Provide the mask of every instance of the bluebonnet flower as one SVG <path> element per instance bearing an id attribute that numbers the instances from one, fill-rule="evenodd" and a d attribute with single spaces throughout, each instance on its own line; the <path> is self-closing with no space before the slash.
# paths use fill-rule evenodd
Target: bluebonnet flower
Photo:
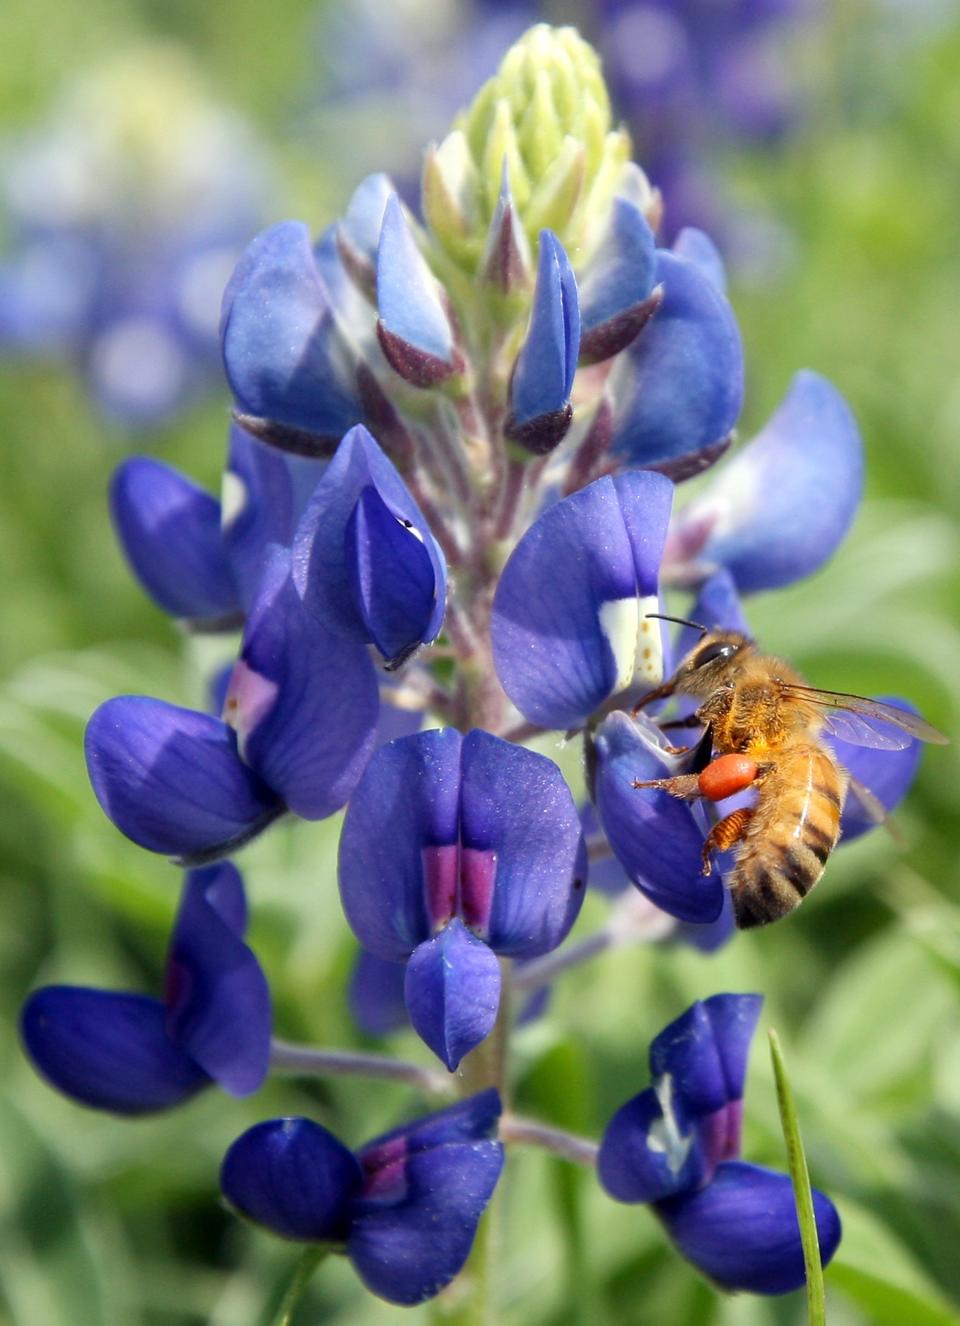
<path id="1" fill-rule="evenodd" d="M 225 855 L 249 840 L 288 809 L 305 818 L 318 819 L 330 815 L 347 800 L 372 749 L 379 705 L 376 675 L 362 643 L 328 633 L 306 609 L 292 582 L 289 551 L 274 544 L 246 623 L 241 649 L 228 686 L 223 719 L 143 696 L 120 696 L 103 703 L 88 723 L 85 742 L 88 771 L 99 803 L 121 831 L 144 848 L 196 863 Z"/>
<path id="2" fill-rule="evenodd" d="M 586 878 L 586 858 L 577 810 L 560 772 L 548 759 L 477 730 L 462 736 L 450 728 L 396 740 L 375 753 L 349 804 L 340 845 L 339 871 L 341 895 L 347 919 L 364 948 L 381 959 L 406 963 L 405 1002 L 414 1028 L 450 1070 L 492 1030 L 499 1006 L 501 977 L 497 956 L 528 958 L 548 953 L 564 939 L 580 909 Z"/>
<path id="3" fill-rule="evenodd" d="M 231 428 L 221 501 L 174 468 L 150 457 L 130 457 L 118 466 L 111 483 L 111 510 L 119 541 L 135 575 L 150 597 L 165 611 L 199 629 L 240 626 L 257 585 L 267 547 L 273 543 L 289 545 L 306 501 L 323 472 L 321 462 L 287 455 L 263 445 L 235 424 Z"/>
<path id="4" fill-rule="evenodd" d="M 805 1278 L 803 1254 L 790 1177 L 740 1160 L 742 1100 L 748 1052 L 762 1002 L 760 996 L 720 994 L 694 1004 L 655 1038 L 650 1047 L 651 1085 L 620 1108 L 607 1125 L 598 1155 L 598 1173 L 605 1190 L 618 1201 L 650 1204 L 679 1250 L 707 1277 L 723 1288 L 763 1294 L 782 1294 L 803 1286 Z M 839 1215 L 828 1198 L 814 1190 L 814 1209 L 823 1264 L 829 1262 L 840 1242 Z"/>
<path id="5" fill-rule="evenodd" d="M 226 1198 L 238 1211 L 285 1238 L 327 1244 L 346 1255 L 367 1287 L 390 1302 L 410 1306 L 435 1296 L 461 1269 L 470 1251 L 479 1220 L 495 1188 L 503 1163 L 503 1145 L 495 1139 L 501 1101 L 495 1090 L 487 1090 L 446 1109 L 414 1121 L 371 1141 L 354 1154 L 323 1127 L 305 1118 L 278 1119 L 256 1125 L 233 1143 L 223 1162 L 220 1181 Z"/>
<path id="6" fill-rule="evenodd" d="M 46 986 L 33 993 L 22 1010 L 21 1029 L 24 1044 L 36 1067 L 56 1088 L 82 1104 L 115 1113 L 137 1115 L 173 1107 L 214 1082 L 231 1095 L 244 1096 L 258 1090 L 267 1072 L 272 1024 L 269 988 L 255 955 L 243 941 L 248 917 L 242 877 L 231 863 L 227 862 L 187 873 L 166 962 L 164 999 L 132 993 L 63 985 Z"/>
<path id="7" fill-rule="evenodd" d="M 172 416 L 200 391 L 212 391 L 219 382 L 217 324 L 220 294 L 243 242 L 264 214 L 268 175 L 262 151 L 249 127 L 234 113 L 212 102 L 187 61 L 174 47 L 136 48 L 79 77 L 62 95 L 47 120 L 6 146 L 1 207 L 7 213 L 8 250 L 0 260 L 0 347 L 9 352 L 62 357 L 76 364 L 97 405 L 111 418 L 129 427 L 153 426 Z"/>

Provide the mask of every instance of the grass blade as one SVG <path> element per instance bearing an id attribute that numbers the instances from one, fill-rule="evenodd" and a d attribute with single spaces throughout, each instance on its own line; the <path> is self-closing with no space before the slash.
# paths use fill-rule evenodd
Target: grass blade
<path id="1" fill-rule="evenodd" d="M 795 1198 L 803 1252 L 806 1276 L 809 1326 L 826 1326 L 826 1312 L 823 1274 L 808 1169 L 799 1130 L 795 1106 L 777 1033 L 771 1028 L 768 1033 L 780 1115 Z"/>

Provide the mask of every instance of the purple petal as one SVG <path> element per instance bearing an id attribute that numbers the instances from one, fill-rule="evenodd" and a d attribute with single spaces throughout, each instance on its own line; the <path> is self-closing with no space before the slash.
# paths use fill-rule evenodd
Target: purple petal
<path id="1" fill-rule="evenodd" d="M 494 1088 L 488 1088 L 454 1104 L 401 1125 L 373 1139 L 360 1148 L 357 1154 L 366 1174 L 375 1181 L 372 1186 L 382 1188 L 380 1176 L 384 1167 L 391 1168 L 410 1153 L 461 1142 L 467 1143 L 496 1138 L 502 1107 L 499 1092 Z M 402 1140 L 402 1149 L 395 1145 Z"/>
<path id="2" fill-rule="evenodd" d="M 124 552 L 141 585 L 160 607 L 175 617 L 214 621 L 239 612 L 237 592 L 222 541 L 220 505 L 213 497 L 165 463 L 143 457 L 131 457 L 118 467 L 110 484 L 111 515 Z"/>
<path id="3" fill-rule="evenodd" d="M 651 323 L 626 352 L 615 371 L 614 398 L 616 402 L 612 448 L 628 464 L 636 466 L 667 465 L 685 462 L 717 446 L 730 433 L 740 412 L 743 393 L 743 355 L 738 329 L 730 305 L 697 266 L 662 250 L 658 253 L 656 280 L 664 286 L 664 300 Z"/>
<path id="4" fill-rule="evenodd" d="M 390 561 L 401 551 L 405 562 L 392 576 L 405 574 L 417 583 L 424 582 L 427 572 L 422 558 L 425 551 L 433 576 L 432 610 L 425 617 L 422 592 L 414 603 L 416 622 L 405 627 L 409 638 L 430 640 L 440 631 L 446 599 L 446 568 L 442 553 L 430 533 L 425 518 L 394 467 L 367 430 L 360 425 L 344 437 L 306 509 L 295 536 L 293 548 L 294 579 L 299 592 L 312 613 L 331 631 L 352 633 L 360 640 L 372 639 L 368 621 L 373 605 L 372 583 L 374 570 L 381 584 L 391 581 Z M 399 524 L 408 541 L 397 549 L 394 534 L 392 541 L 364 542 L 361 548 L 347 535 L 356 506 L 368 488 L 372 488 L 388 514 Z M 356 563 L 361 554 L 374 562 L 363 572 Z M 401 602 L 409 608 L 409 590 Z M 378 614 L 372 614 L 378 625 L 383 625 Z"/>
<path id="5" fill-rule="evenodd" d="M 879 750 L 856 745 L 829 735 L 826 739 L 833 750 L 840 764 L 881 803 L 888 812 L 893 811 L 913 785 L 922 755 L 922 742 L 912 739 L 902 750 Z M 846 797 L 841 823 L 841 844 L 851 841 L 876 826 L 876 821 L 861 804 L 854 790 L 849 789 Z M 909 701 L 897 696 L 880 696 L 881 700 L 913 713 L 919 712 Z"/>
<path id="6" fill-rule="evenodd" d="M 419 249 L 405 217 L 398 197 L 394 193 L 386 202 L 377 253 L 377 304 L 379 315 L 378 331 L 383 349 L 392 366 L 414 385 L 425 387 L 432 386 L 455 371 L 457 358 L 451 325 L 440 299 L 437 283 Z"/>
<path id="7" fill-rule="evenodd" d="M 697 599 L 690 611 L 690 619 L 710 631 L 721 630 L 738 632 L 750 637 L 750 628 L 743 611 L 734 580 L 724 568 L 710 576 L 700 588 Z M 678 636 L 674 653 L 677 659 L 682 659 L 702 638 L 701 633 L 685 626 Z"/>
<path id="8" fill-rule="evenodd" d="M 615 198 L 612 205 L 608 230 L 581 276 L 579 292 L 583 334 L 581 352 L 615 325 L 622 322 L 624 329 L 616 344 L 611 342 L 604 357 L 616 353 L 627 345 L 646 320 L 646 315 L 637 324 L 631 336 L 627 315 L 644 304 L 653 289 L 656 248 L 653 234 L 640 209 L 624 198 Z"/>
<path id="9" fill-rule="evenodd" d="M 372 484 L 362 491 L 348 523 L 345 535 L 348 571 L 353 595 L 363 621 L 365 633 L 392 668 L 402 663 L 417 646 L 430 638 L 437 605 L 437 588 L 433 566 L 422 536 L 393 514 Z"/>
<path id="10" fill-rule="evenodd" d="M 467 1260 L 480 1218 L 494 1190 L 503 1165 L 503 1146 L 497 1141 L 479 1139 L 485 1135 L 471 1129 L 468 1139 L 412 1151 L 396 1164 L 397 1186 L 383 1190 L 381 1176 L 374 1174 L 372 1190 L 352 1203 L 347 1253 L 368 1289 L 391 1302 L 411 1306 L 434 1296 L 453 1279 Z"/>
<path id="11" fill-rule="evenodd" d="M 657 1212 L 678 1248 L 701 1272 L 726 1289 L 762 1294 L 783 1294 L 802 1287 L 805 1282 L 803 1255 L 791 1181 L 789 1176 L 738 1161 L 721 1163 L 712 1181 L 699 1192 L 683 1193 L 658 1204 Z M 836 1208 L 825 1195 L 814 1189 L 814 1209 L 822 1262 L 827 1265 L 838 1247 L 842 1230 Z"/>
<path id="12" fill-rule="evenodd" d="M 650 1045 L 650 1072 L 655 1079 L 670 1074 L 675 1094 L 682 1098 L 689 1113 L 695 1117 L 711 1113 L 728 1103 L 742 1098 L 749 1050 L 762 1004 L 762 995 L 719 994 L 694 1004 L 660 1033 Z"/>
<path id="13" fill-rule="evenodd" d="M 515 426 L 523 427 L 541 416 L 557 413 L 568 403 L 579 353 L 580 333 L 580 315 L 576 281 L 564 248 L 553 233 L 546 229 L 541 232 L 537 279 L 533 299 L 530 325 L 514 371 L 511 387 L 511 416 Z"/>
<path id="14" fill-rule="evenodd" d="M 102 810 L 127 837 L 151 851 L 190 858 L 224 855 L 257 834 L 285 810 L 282 802 L 238 756 L 233 732 L 219 719 L 146 697 L 121 695 L 102 704 L 93 715 L 85 733 L 85 751 L 89 777 Z"/>
<path id="15" fill-rule="evenodd" d="M 289 552 L 274 545 L 267 561 L 257 597 L 249 615 L 240 656 L 229 689 L 225 713 L 237 731 L 241 756 L 296 814 L 308 819 L 322 819 L 344 805 L 352 792 L 372 751 L 380 702 L 375 672 L 362 643 L 332 635 L 307 611 L 294 586 L 289 569 Z"/>
<path id="16" fill-rule="evenodd" d="M 223 479 L 223 542 L 244 603 L 248 605 L 254 596 L 268 546 L 272 543 L 289 544 L 303 506 L 323 474 L 323 462 L 283 453 L 258 441 L 236 424 L 231 428 L 228 464 Z"/>
<path id="17" fill-rule="evenodd" d="M 505 156 L 498 200 L 489 228 L 485 248 L 479 266 L 480 279 L 491 284 L 502 294 L 508 295 L 528 287 L 532 278 L 532 267 L 530 249 L 509 186 L 508 162 Z"/>
<path id="18" fill-rule="evenodd" d="M 550 951 L 561 943 L 578 915 L 585 891 L 587 864 L 579 817 L 570 791 L 558 767 L 545 757 L 476 729 L 464 738 L 462 756 L 461 839 L 464 852 L 491 853 L 494 861 L 492 900 L 487 927 L 478 927 L 493 950 L 501 955 L 530 958 Z M 461 864 L 461 890 L 464 903 L 470 882 L 465 863 Z"/>
<path id="19" fill-rule="evenodd" d="M 404 994 L 405 967 L 403 963 L 384 960 L 362 949 L 357 953 L 348 987 L 348 1004 L 353 1019 L 362 1032 L 371 1037 L 382 1037 L 405 1027 L 408 1023 Z"/>
<path id="20" fill-rule="evenodd" d="M 650 473 L 630 473 L 598 480 L 547 509 L 521 539 L 504 568 L 495 596 L 491 629 L 496 669 L 507 694 L 527 719 L 544 727 L 570 728 L 580 725 L 612 694 L 628 686 L 636 674 L 654 685 L 662 675 L 660 632 L 645 614 L 658 608 L 657 580 L 674 486 L 662 476 Z"/>
<path id="21" fill-rule="evenodd" d="M 343 218 L 337 227 L 337 246 L 348 268 L 365 289 L 373 290 L 378 248 L 385 209 L 389 200 L 397 191 L 386 173 L 374 173 L 364 178 L 351 196 Z"/>
<path id="22" fill-rule="evenodd" d="M 243 888 L 238 871 L 230 863 L 225 863 L 188 873 L 166 963 L 167 1033 L 227 1092 L 238 1097 L 250 1094 L 260 1087 L 268 1071 L 272 1022 L 270 991 L 257 959 L 242 939 L 236 921 L 245 922 Z"/>
<path id="23" fill-rule="evenodd" d="M 381 958 L 404 962 L 415 947 L 431 936 L 432 926 L 427 904 L 429 848 L 458 845 L 459 833 L 461 735 L 453 729 L 427 731 L 393 741 L 375 752 L 349 803 L 340 842 L 339 873 L 341 897 L 348 922 L 363 946 Z"/>
<path id="24" fill-rule="evenodd" d="M 353 370 L 336 328 L 329 295 L 319 270 L 307 227 L 299 222 L 280 222 L 253 240 L 236 269 L 225 292 L 221 329 L 226 375 L 242 412 L 327 437 L 337 437 L 358 421 L 361 411 L 355 390 Z"/>
<path id="25" fill-rule="evenodd" d="M 727 286 L 725 266 L 721 255 L 714 243 L 705 232 L 694 227 L 685 227 L 680 231 L 671 247 L 675 256 L 695 265 L 699 270 L 711 283 L 720 295 L 726 295 Z"/>
<path id="26" fill-rule="evenodd" d="M 831 556 L 848 531 L 860 501 L 863 481 L 862 445 L 855 419 L 841 394 L 821 375 L 804 370 L 796 375 L 784 400 L 762 431 L 720 471 L 706 492 L 683 511 L 678 523 L 678 537 L 691 528 L 704 530 L 697 558 L 702 564 L 726 567 L 742 592 L 783 586 L 814 572 Z"/>
<path id="27" fill-rule="evenodd" d="M 496 955 L 455 917 L 438 934 L 415 948 L 407 964 L 404 989 L 406 1007 L 414 1029 L 451 1072 L 455 1071 L 462 1058 L 487 1037 L 496 1021 L 500 995 L 500 970 Z"/>
<path id="28" fill-rule="evenodd" d="M 603 1187 L 615 1200 L 631 1203 L 653 1202 L 698 1187 L 705 1177 L 705 1164 L 696 1133 L 668 1093 L 661 1099 L 653 1088 L 647 1088 L 620 1108 L 609 1122 L 601 1140 L 597 1163 L 598 1176 Z M 667 1102 L 668 1114 L 666 1118 L 662 1101 Z"/>
<path id="29" fill-rule="evenodd" d="M 36 991 L 25 1003 L 21 1017 L 21 1034 L 25 1048 L 37 1069 L 55 1088 L 84 1105 L 121 1114 L 142 1114 L 174 1107 L 210 1083 L 206 1074 L 165 1032 L 165 1007 L 161 1001 L 139 995 L 68 986 L 49 986 Z"/>
<path id="30" fill-rule="evenodd" d="M 362 1183 L 362 1172 L 356 1157 L 326 1129 L 307 1119 L 293 1117 L 261 1122 L 242 1134 L 228 1149 L 221 1166 L 220 1185 L 226 1200 L 243 1215 L 286 1238 L 322 1242 L 342 1242 L 347 1233 L 349 1202 Z"/>
<path id="31" fill-rule="evenodd" d="M 689 805 L 660 790 L 633 788 L 633 781 L 671 776 L 676 770 L 662 751 L 662 739 L 654 725 L 620 711 L 612 713 L 598 728 L 594 740 L 596 763 L 595 799 L 600 820 L 611 847 L 633 883 L 658 907 L 683 921 L 706 923 L 717 920 L 724 905 L 724 885 L 716 871 L 709 876 L 702 875 L 702 849 L 705 833 L 702 822 Z"/>

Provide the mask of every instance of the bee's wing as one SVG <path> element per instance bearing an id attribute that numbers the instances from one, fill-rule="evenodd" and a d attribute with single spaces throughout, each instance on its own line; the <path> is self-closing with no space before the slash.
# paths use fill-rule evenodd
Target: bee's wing
<path id="1" fill-rule="evenodd" d="M 853 775 L 847 771 L 847 795 L 853 795 L 859 803 L 866 816 L 875 824 L 884 826 L 897 843 L 903 844 L 903 836 L 890 816 L 886 808 L 876 795 Z"/>
<path id="2" fill-rule="evenodd" d="M 914 739 L 945 745 L 948 739 L 917 714 L 884 702 L 850 694 L 823 690 L 785 681 L 781 686 L 783 694 L 819 706 L 824 712 L 824 725 L 827 732 L 854 745 L 884 750 L 902 750 Z"/>

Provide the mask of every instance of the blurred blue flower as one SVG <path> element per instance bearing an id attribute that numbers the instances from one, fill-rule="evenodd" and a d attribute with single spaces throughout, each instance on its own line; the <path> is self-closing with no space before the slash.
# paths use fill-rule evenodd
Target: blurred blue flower
<path id="1" fill-rule="evenodd" d="M 220 296 L 242 244 L 262 219 L 268 191 L 268 173 L 262 149 L 248 125 L 235 113 L 211 100 L 186 58 L 176 48 L 157 45 L 135 49 L 81 75 L 64 90 L 46 122 L 5 143 L 0 210 L 6 213 L 7 250 L 0 260 L 0 348 L 8 353 L 64 357 L 76 365 L 98 406 L 110 418 L 127 427 L 155 426 L 172 417 L 197 395 L 219 387 L 217 324 Z"/>
<path id="2" fill-rule="evenodd" d="M 258 962 L 243 940 L 248 918 L 242 877 L 231 863 L 224 863 L 187 873 L 167 958 L 164 998 L 74 986 L 45 986 L 32 994 L 21 1011 L 21 1032 L 24 1045 L 36 1068 L 53 1086 L 82 1104 L 121 1114 L 137 1115 L 173 1107 L 214 1081 L 230 1095 L 245 1096 L 259 1089 L 268 1069 L 272 1020 L 269 988 Z"/>
<path id="3" fill-rule="evenodd" d="M 655 1038 L 650 1047 L 651 1085 L 620 1108 L 607 1125 L 597 1158 L 600 1181 L 610 1195 L 623 1203 L 650 1203 L 680 1251 L 711 1280 L 726 1289 L 777 1295 L 801 1287 L 805 1281 L 803 1253 L 790 1177 L 739 1161 L 743 1089 L 750 1043 L 760 1011 L 762 996 L 719 994 L 694 1004 Z M 823 1264 L 829 1263 L 840 1241 L 840 1219 L 829 1198 L 814 1190 L 814 1208 Z"/>
<path id="4" fill-rule="evenodd" d="M 390 1302 L 410 1306 L 434 1297 L 461 1269 L 471 1249 L 477 1225 L 497 1183 L 503 1165 L 503 1146 L 495 1139 L 501 1103 L 496 1090 L 487 1090 L 448 1108 L 405 1125 L 370 1142 L 353 1154 L 325 1128 L 305 1118 L 282 1118 L 255 1125 L 234 1142 L 222 1162 L 221 1185 L 226 1199 L 242 1214 L 285 1238 L 330 1244 L 333 1250 L 345 1253 L 368 1289 Z"/>

